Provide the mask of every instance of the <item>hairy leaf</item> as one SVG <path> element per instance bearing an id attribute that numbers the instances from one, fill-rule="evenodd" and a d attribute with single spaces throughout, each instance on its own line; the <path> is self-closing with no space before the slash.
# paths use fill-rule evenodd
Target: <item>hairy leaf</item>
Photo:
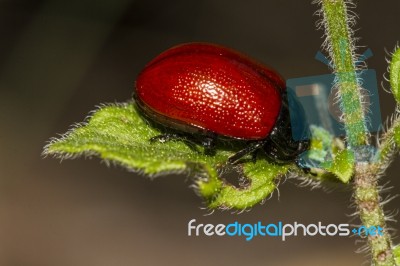
<path id="1" fill-rule="evenodd" d="M 354 166 L 355 160 L 353 152 L 346 149 L 344 143 L 339 139 L 334 138 L 330 133 L 321 127 L 311 126 L 312 137 L 310 150 L 301 156 L 302 163 L 311 168 L 313 173 L 317 175 L 316 178 L 321 181 L 335 181 L 339 180 L 343 183 L 348 183 L 353 175 L 354 171 Z"/>
<path id="2" fill-rule="evenodd" d="M 255 162 L 245 163 L 242 167 L 242 169 L 244 176 L 241 183 L 241 187 L 238 188 L 225 182 L 219 182 L 216 175 L 211 175 L 209 180 L 199 179 L 197 183 L 200 193 L 208 199 L 208 203 L 211 208 L 220 207 L 225 208 L 246 209 L 267 198 L 276 188 L 276 178 L 284 175 L 289 171 L 289 166 L 279 165 L 269 163 L 265 160 L 261 159 Z M 210 191 L 218 191 L 218 193 L 211 195 Z"/>
<path id="3" fill-rule="evenodd" d="M 348 183 L 353 175 L 354 171 L 354 164 L 355 160 L 354 155 L 351 151 L 347 150 L 343 150 L 336 152 L 332 161 L 328 161 L 323 163 L 322 166 L 325 170 L 329 172 L 334 174 L 340 181 L 344 183 Z"/>
<path id="4" fill-rule="evenodd" d="M 201 146 L 195 145 L 188 146 L 183 141 L 155 142 L 150 142 L 149 139 L 160 134 L 160 130 L 147 124 L 137 112 L 133 103 L 104 106 L 98 110 L 89 118 L 88 122 L 79 124 L 59 139 L 54 139 L 46 146 L 44 154 L 49 154 L 64 158 L 71 158 L 82 155 L 95 155 L 105 160 L 114 162 L 127 168 L 142 172 L 149 175 L 155 175 L 170 172 L 186 172 L 196 177 L 196 186 L 200 195 L 205 197 L 211 208 L 223 207 L 236 208 L 240 209 L 250 207 L 263 200 L 271 194 L 275 188 L 275 179 L 287 172 L 289 166 L 270 163 L 264 158 L 254 162 L 243 160 L 242 164 L 235 167 L 242 169 L 243 174 L 251 184 L 245 187 L 237 188 L 220 180 L 218 173 L 224 171 L 228 157 L 242 147 L 229 144 L 217 148 L 214 156 L 205 155 Z"/>

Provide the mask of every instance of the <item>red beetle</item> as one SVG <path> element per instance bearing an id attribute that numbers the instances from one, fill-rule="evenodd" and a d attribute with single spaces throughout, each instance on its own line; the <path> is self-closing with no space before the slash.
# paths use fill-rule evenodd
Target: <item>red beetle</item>
<path id="1" fill-rule="evenodd" d="M 246 140 L 249 144 L 245 148 L 230 158 L 230 162 L 235 162 L 246 154 L 251 153 L 263 148 L 268 156 L 276 161 L 294 161 L 299 154 L 308 148 L 308 141 L 295 142 L 292 138 L 285 86 L 285 82 L 278 73 L 234 51 L 217 45 L 202 43 L 190 43 L 176 46 L 162 53 L 150 62 L 139 75 L 136 82 L 134 97 L 140 111 L 149 120 L 173 130 L 152 139 L 163 141 L 175 139 L 198 142 L 199 137 L 208 154 L 212 152 L 217 138 Z"/>

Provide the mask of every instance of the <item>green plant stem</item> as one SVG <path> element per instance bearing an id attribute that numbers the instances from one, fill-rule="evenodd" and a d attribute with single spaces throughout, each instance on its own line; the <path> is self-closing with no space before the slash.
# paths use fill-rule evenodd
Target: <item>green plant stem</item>
<path id="1" fill-rule="evenodd" d="M 389 165 L 400 146 L 400 49 L 397 47 L 392 55 L 392 57 L 389 68 L 390 76 L 390 80 L 391 90 L 396 101 L 397 102 L 396 113 L 392 122 L 391 126 L 380 139 L 380 143 L 378 152 L 376 158 L 376 160 L 382 170 L 383 170 Z"/>
<path id="2" fill-rule="evenodd" d="M 382 235 L 378 234 L 375 236 L 368 236 L 368 244 L 371 250 L 372 263 L 376 266 L 391 266 L 396 265 L 395 262 L 392 250 L 392 246 L 391 237 L 387 230 L 385 219 L 385 215 L 381 205 L 381 198 L 379 194 L 379 189 L 377 179 L 377 170 L 376 165 L 368 163 L 357 163 L 356 168 L 356 173 L 354 179 L 354 198 L 362 224 L 367 228 L 374 226 L 376 227 L 380 226 L 382 229 Z"/>
<path id="3" fill-rule="evenodd" d="M 392 58 L 389 69 L 390 69 L 390 83 L 392 92 L 398 104 L 400 103 L 400 49 L 398 48 L 397 47 L 392 56 Z"/>
<path id="4" fill-rule="evenodd" d="M 327 41 L 329 46 L 328 50 L 333 64 L 336 77 L 336 86 L 338 86 L 341 105 L 347 138 L 347 144 L 351 147 L 368 144 L 368 137 L 366 123 L 364 118 L 364 114 L 361 101 L 362 97 L 359 84 L 357 78 L 357 74 L 354 59 L 354 45 L 351 37 L 351 32 L 348 25 L 349 20 L 346 5 L 343 0 L 322 0 L 322 8 L 326 30 Z"/>
<path id="5" fill-rule="evenodd" d="M 349 25 L 349 19 L 346 2 L 342 0 L 321 0 L 322 10 L 327 40 L 327 49 L 330 54 L 336 76 L 336 86 L 338 87 L 341 106 L 347 138 L 347 147 L 349 150 L 356 151 L 357 146 L 367 145 L 369 139 L 362 104 L 362 97 L 357 77 L 356 67 L 354 61 L 354 43 L 352 39 L 352 32 Z M 368 245 L 371 252 L 372 265 L 387 266 L 391 266 L 396 265 L 393 254 L 391 238 L 387 230 L 385 215 L 382 208 L 378 185 L 377 181 L 379 168 L 376 163 L 356 161 L 355 166 L 354 183 L 354 200 L 361 222 L 365 227 L 378 226 L 382 227 L 382 235 L 368 236 Z M 389 147 L 383 149 L 387 152 Z"/>
<path id="6" fill-rule="evenodd" d="M 389 165 L 393 159 L 393 157 L 398 149 L 400 142 L 400 118 L 396 117 L 388 131 L 382 136 L 381 141 L 378 152 L 376 155 L 376 163 L 381 171 L 385 170 Z"/>

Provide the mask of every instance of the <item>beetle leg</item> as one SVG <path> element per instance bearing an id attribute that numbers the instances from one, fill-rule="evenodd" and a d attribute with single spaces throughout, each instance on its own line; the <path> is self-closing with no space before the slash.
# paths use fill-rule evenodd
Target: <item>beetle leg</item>
<path id="1" fill-rule="evenodd" d="M 217 138 L 217 136 L 211 132 L 207 132 L 205 137 L 201 139 L 201 144 L 204 148 L 204 154 L 209 155 L 215 155 L 215 150 Z"/>
<path id="2" fill-rule="evenodd" d="M 255 163 L 257 159 L 257 154 L 258 156 L 259 149 L 254 150 L 251 154 L 252 158 L 252 162 Z"/>
<path id="3" fill-rule="evenodd" d="M 213 138 L 207 138 L 209 137 L 205 138 L 204 138 L 201 143 L 204 148 L 204 153 L 208 155 L 214 155 L 215 153 L 215 142 Z"/>
<path id="4" fill-rule="evenodd" d="M 236 163 L 243 157 L 248 154 L 253 153 L 255 152 L 266 144 L 266 142 L 265 140 L 261 140 L 263 141 L 252 142 L 246 147 L 228 158 L 228 162 L 231 164 L 235 164 Z"/>

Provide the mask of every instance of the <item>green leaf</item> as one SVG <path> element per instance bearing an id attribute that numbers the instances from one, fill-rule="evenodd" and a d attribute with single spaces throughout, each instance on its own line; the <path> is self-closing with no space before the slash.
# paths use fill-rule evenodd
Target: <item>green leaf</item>
<path id="1" fill-rule="evenodd" d="M 393 53 L 389 68 L 390 74 L 390 83 L 392 92 L 398 104 L 400 103 L 400 50 L 398 47 L 394 53 Z"/>
<path id="2" fill-rule="evenodd" d="M 326 130 L 324 128 L 312 125 L 310 128 L 312 133 L 312 136 L 310 149 L 308 153 L 308 158 L 315 161 L 319 163 L 322 163 L 328 159 L 330 159 L 333 152 L 332 149 L 332 144 L 334 143 L 334 139 L 332 135 Z"/>
<path id="3" fill-rule="evenodd" d="M 45 154 L 53 154 L 63 158 L 74 157 L 78 155 L 97 155 L 103 159 L 116 162 L 127 168 L 142 171 L 147 174 L 154 174 L 173 171 L 180 171 L 186 169 L 186 161 L 191 161 L 202 160 L 213 165 L 225 162 L 229 154 L 226 152 L 219 152 L 213 157 L 205 156 L 201 153 L 192 152 L 189 147 L 181 142 L 176 142 L 172 141 L 166 144 L 156 142 L 151 144 L 149 139 L 161 133 L 157 130 L 147 125 L 137 113 L 132 103 L 124 105 L 114 105 L 106 106 L 95 112 L 88 122 L 80 124 L 61 138 L 52 140 L 45 150 Z"/>
<path id="4" fill-rule="evenodd" d="M 208 180 L 200 179 L 197 184 L 200 192 L 203 196 L 210 195 L 209 191 L 218 191 L 218 193 L 208 197 L 208 203 L 211 208 L 221 207 L 227 209 L 233 208 L 238 209 L 245 209 L 250 207 L 267 198 L 276 188 L 276 178 L 285 175 L 289 169 L 289 165 L 278 165 L 267 162 L 265 159 L 260 159 L 255 162 L 245 163 L 242 168 L 244 176 L 242 182 L 247 184 L 243 184 L 238 188 L 230 184 L 219 182 L 216 180 L 216 175 L 214 175 Z"/>
<path id="5" fill-rule="evenodd" d="M 229 157 L 243 146 L 232 146 L 229 142 L 227 147 L 220 145 L 213 156 L 205 155 L 201 146 L 190 147 L 181 141 L 157 142 L 150 142 L 149 139 L 160 134 L 159 130 L 147 124 L 137 112 L 133 103 L 126 104 L 107 105 L 94 112 L 93 116 L 89 118 L 88 122 L 79 124 L 59 139 L 53 139 L 45 148 L 44 154 L 54 155 L 61 158 L 74 158 L 81 155 L 89 156 L 95 155 L 105 160 L 114 162 L 127 168 L 142 172 L 149 175 L 154 175 L 172 172 L 185 172 L 196 177 L 196 186 L 200 195 L 205 197 L 211 208 L 223 207 L 238 208 L 247 208 L 261 201 L 270 195 L 276 187 L 275 178 L 286 173 L 289 166 L 269 163 L 264 159 L 259 159 L 256 163 L 243 161 L 245 162 L 236 168 L 243 168 L 243 173 L 252 183 L 246 188 L 236 188 L 219 179 L 218 173 L 223 172 Z"/>
<path id="6" fill-rule="evenodd" d="M 312 172 L 317 175 L 316 179 L 323 181 L 332 181 L 332 174 L 340 181 L 343 183 L 348 183 L 353 175 L 354 171 L 354 164 L 355 160 L 353 152 L 349 150 L 347 150 L 343 142 L 339 139 L 334 138 L 330 133 L 323 128 L 315 126 L 311 126 L 312 137 L 310 150 L 303 156 L 307 157 L 306 161 L 312 161 L 315 166 Z"/>
<path id="7" fill-rule="evenodd" d="M 393 252 L 395 259 L 396 264 L 399 265 L 400 265 L 400 245 L 399 245 L 395 247 L 394 246 Z"/>
<path id="8" fill-rule="evenodd" d="M 353 175 L 354 171 L 354 166 L 355 158 L 353 152 L 352 152 L 348 150 L 342 150 L 335 153 L 333 161 L 328 161 L 322 164 L 322 168 L 323 168 L 327 171 L 335 175 L 340 181 L 344 183 L 348 183 Z"/>

